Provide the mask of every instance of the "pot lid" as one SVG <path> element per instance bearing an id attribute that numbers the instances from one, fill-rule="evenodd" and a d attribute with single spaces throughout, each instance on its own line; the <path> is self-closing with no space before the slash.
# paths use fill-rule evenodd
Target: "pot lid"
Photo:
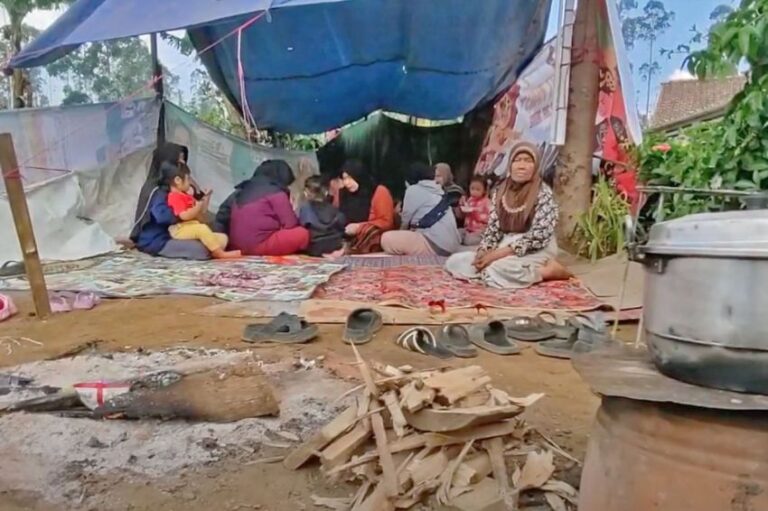
<path id="1" fill-rule="evenodd" d="M 655 224 L 650 230 L 648 242 L 642 251 L 647 253 L 665 255 L 725 257 L 768 258 L 768 210 L 747 210 L 689 215 L 678 219 Z"/>

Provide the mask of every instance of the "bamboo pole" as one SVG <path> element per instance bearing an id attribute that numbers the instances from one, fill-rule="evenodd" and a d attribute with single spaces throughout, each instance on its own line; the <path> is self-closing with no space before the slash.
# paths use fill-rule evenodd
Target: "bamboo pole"
<path id="1" fill-rule="evenodd" d="M 23 257 L 25 268 L 38 318 L 43 319 L 51 314 L 49 299 L 27 203 L 11 134 L 4 133 L 0 135 L 0 169 L 2 169 L 3 179 Z"/>

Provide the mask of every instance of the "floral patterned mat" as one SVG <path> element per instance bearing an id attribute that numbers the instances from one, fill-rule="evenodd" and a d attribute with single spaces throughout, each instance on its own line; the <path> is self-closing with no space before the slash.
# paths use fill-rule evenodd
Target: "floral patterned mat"
<path id="1" fill-rule="evenodd" d="M 344 300 L 404 306 L 414 308 L 429 307 L 442 303 L 446 308 L 482 306 L 486 307 L 572 311 L 584 311 L 596 309 L 604 305 L 595 297 L 576 279 L 542 283 L 526 289 L 512 290 L 493 289 L 474 283 L 459 280 L 452 277 L 440 267 L 426 266 L 403 266 L 395 268 L 353 268 L 332 276 L 328 283 L 320 286 L 314 294 L 314 298 Z"/>
<path id="2" fill-rule="evenodd" d="M 130 252 L 107 258 L 91 267 L 67 272 L 46 275 L 47 288 L 52 291 L 91 291 L 105 297 L 122 298 L 175 294 L 209 296 L 231 301 L 253 300 L 292 301 L 310 298 L 318 285 L 327 282 L 332 275 L 344 269 L 343 265 L 324 262 L 303 262 L 293 261 L 289 264 L 264 258 L 245 258 L 232 261 L 193 261 L 175 260 L 149 256 L 136 252 Z M 27 290 L 30 286 L 25 278 L 0 279 L 0 290 Z"/>

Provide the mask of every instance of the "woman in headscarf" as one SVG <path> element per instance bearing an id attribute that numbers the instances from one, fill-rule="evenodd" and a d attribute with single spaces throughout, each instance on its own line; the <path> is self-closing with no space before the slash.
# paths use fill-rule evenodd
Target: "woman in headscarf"
<path id="1" fill-rule="evenodd" d="M 214 230 L 229 234 L 229 249 L 239 250 L 245 255 L 278 256 L 298 253 L 306 249 L 309 243 L 309 231 L 301 226 L 291 204 L 289 186 L 296 180 L 290 167 L 284 160 L 266 160 L 256 169 L 252 178 L 237 185 L 235 190 L 220 207 L 214 223 Z"/>
<path id="2" fill-rule="evenodd" d="M 169 226 L 176 224 L 179 220 L 167 204 L 168 187 L 162 184 L 163 178 L 160 168 L 163 162 L 175 164 L 188 162 L 188 147 L 172 143 L 166 143 L 154 150 L 147 178 L 140 192 L 135 217 L 135 222 L 130 234 L 130 238 L 135 244 L 137 249 L 147 254 L 170 258 L 197 259 L 209 259 L 210 253 L 198 240 L 172 240 L 168 231 Z"/>
<path id="3" fill-rule="evenodd" d="M 518 142 L 512 149 L 506 177 L 494 190 L 491 197 L 491 209 L 488 226 L 483 234 L 480 248 L 475 252 L 466 252 L 452 255 L 446 263 L 446 269 L 457 278 L 481 281 L 491 287 L 507 289 L 524 288 L 545 280 L 554 280 L 568 278 L 570 273 L 556 261 L 557 247 L 555 232 L 558 219 L 558 210 L 551 188 L 542 181 L 539 170 L 540 156 L 538 148 L 529 142 Z"/>
<path id="4" fill-rule="evenodd" d="M 341 178 L 343 187 L 334 195 L 333 204 L 343 213 L 348 223 L 345 229 L 345 233 L 351 240 L 347 251 L 351 254 L 362 254 L 382 251 L 381 238 L 383 233 L 394 229 L 395 223 L 394 202 L 390 191 L 384 186 L 375 184 L 367 170 L 360 161 L 350 160 L 343 166 Z"/>

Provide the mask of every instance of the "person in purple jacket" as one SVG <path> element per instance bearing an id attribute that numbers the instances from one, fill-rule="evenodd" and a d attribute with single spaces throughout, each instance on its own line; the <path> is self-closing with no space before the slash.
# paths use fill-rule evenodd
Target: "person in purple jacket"
<path id="1" fill-rule="evenodd" d="M 256 170 L 252 178 L 237 185 L 235 190 L 220 207 L 215 219 L 214 230 L 228 234 L 229 238 L 229 249 L 241 251 L 244 255 L 279 256 L 299 253 L 308 247 L 310 239 L 309 231 L 300 225 L 291 203 L 288 187 L 292 184 L 295 178 L 289 165 L 284 160 L 266 160 Z"/>

